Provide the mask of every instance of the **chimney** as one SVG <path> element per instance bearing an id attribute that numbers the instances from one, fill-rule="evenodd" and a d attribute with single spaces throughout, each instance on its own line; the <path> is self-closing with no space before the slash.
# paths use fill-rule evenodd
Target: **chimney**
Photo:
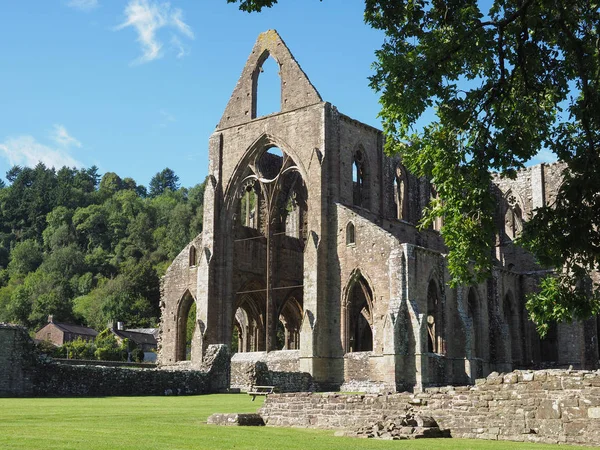
<path id="1" fill-rule="evenodd" d="M 117 322 L 117 330 L 122 331 L 124 330 L 124 323 L 122 322 Z"/>
<path id="2" fill-rule="evenodd" d="M 48 323 L 53 323 L 53 315 L 48 315 Z"/>

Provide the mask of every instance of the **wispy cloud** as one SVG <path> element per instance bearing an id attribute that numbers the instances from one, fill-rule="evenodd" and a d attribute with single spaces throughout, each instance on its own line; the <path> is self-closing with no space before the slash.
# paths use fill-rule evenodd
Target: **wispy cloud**
<path id="1" fill-rule="evenodd" d="M 158 35 L 158 31 L 163 28 L 170 28 L 179 34 L 194 40 L 194 34 L 190 27 L 183 20 L 183 11 L 178 8 L 171 8 L 170 3 L 151 0 L 130 0 L 126 7 L 124 12 L 126 19 L 123 23 L 117 26 L 115 30 L 121 30 L 128 27 L 133 27 L 138 35 L 137 41 L 141 44 L 142 55 L 131 63 L 135 65 L 147 63 L 163 56 L 163 44 Z M 185 56 L 186 52 L 177 35 L 172 35 L 171 44 L 177 53 L 178 58 Z"/>
<path id="2" fill-rule="evenodd" d="M 169 123 L 173 123 L 177 121 L 176 120 L 175 116 L 168 112 L 164 110 L 160 110 L 161 120 L 160 124 L 158 125 L 161 127 L 166 127 Z"/>
<path id="3" fill-rule="evenodd" d="M 67 6 L 81 11 L 88 12 L 92 10 L 98 8 L 99 4 L 98 0 L 70 0 L 67 2 Z"/>
<path id="4" fill-rule="evenodd" d="M 59 124 L 55 124 L 54 129 L 50 136 L 52 140 L 60 146 L 67 148 L 71 146 L 81 148 L 82 146 L 81 142 L 69 134 L 65 127 Z"/>
<path id="5" fill-rule="evenodd" d="M 185 47 L 184 46 L 181 41 L 177 36 L 173 35 L 171 39 L 171 44 L 175 51 L 177 52 L 176 56 L 179 60 L 180 59 L 188 55 L 189 54 L 189 50 Z"/>
<path id="6" fill-rule="evenodd" d="M 0 155 L 7 159 L 11 166 L 17 165 L 24 166 L 33 167 L 40 162 L 44 163 L 46 166 L 58 168 L 65 166 L 72 167 L 83 167 L 83 164 L 71 156 L 66 148 L 53 148 L 38 142 L 34 137 L 27 135 L 11 138 L 7 138 L 4 142 L 0 143 Z"/>

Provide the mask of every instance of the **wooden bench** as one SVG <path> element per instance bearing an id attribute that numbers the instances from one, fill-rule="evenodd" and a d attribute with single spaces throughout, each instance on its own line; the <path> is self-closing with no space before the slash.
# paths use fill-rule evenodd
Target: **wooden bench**
<path id="1" fill-rule="evenodd" d="M 247 394 L 252 396 L 252 401 L 254 401 L 257 395 L 258 396 L 266 396 L 273 393 L 277 392 L 278 390 L 276 387 L 272 386 L 254 386 L 251 391 L 247 392 L 249 393 Z"/>

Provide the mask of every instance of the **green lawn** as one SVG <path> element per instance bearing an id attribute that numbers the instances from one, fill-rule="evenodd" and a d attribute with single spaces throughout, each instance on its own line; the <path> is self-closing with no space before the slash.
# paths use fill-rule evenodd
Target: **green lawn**
<path id="1" fill-rule="evenodd" d="M 243 449 L 267 449 L 271 450 L 288 449 L 433 449 L 511 449 L 556 450 L 557 446 L 501 442 L 448 439 L 404 441 L 381 441 L 335 437 L 332 431 L 262 427 L 227 427 L 209 426 L 204 423 L 212 412 L 255 412 L 263 401 L 259 399 L 252 403 L 247 395 L 216 394 L 202 396 L 172 397 L 53 398 L 49 399 L 0 399 L 0 449 L 75 449 L 79 450 L 96 449 Z"/>

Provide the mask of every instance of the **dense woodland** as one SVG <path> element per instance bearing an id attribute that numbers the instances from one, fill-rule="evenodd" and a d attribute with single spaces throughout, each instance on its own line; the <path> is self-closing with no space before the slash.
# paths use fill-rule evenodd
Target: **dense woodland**
<path id="1" fill-rule="evenodd" d="M 52 314 L 55 321 L 82 324 L 102 331 L 109 321 L 123 321 L 128 327 L 155 326 L 159 319 L 159 280 L 175 256 L 202 228 L 203 183 L 188 189 L 179 187 L 178 177 L 168 168 L 156 174 L 147 189 L 130 178 L 122 178 L 111 172 L 100 175 L 96 167 L 78 170 L 66 167 L 56 170 L 40 163 L 34 168 L 13 167 L 6 174 L 7 184 L 0 180 L 0 321 L 22 324 L 35 331 L 46 323 L 48 315 Z"/>

